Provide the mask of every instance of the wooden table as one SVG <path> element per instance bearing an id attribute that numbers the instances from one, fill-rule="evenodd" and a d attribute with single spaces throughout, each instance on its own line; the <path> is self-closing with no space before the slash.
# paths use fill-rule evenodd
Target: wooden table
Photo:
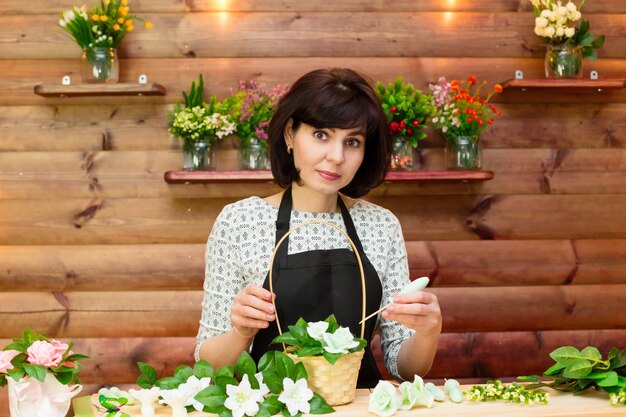
<path id="1" fill-rule="evenodd" d="M 590 391 L 578 396 L 572 394 L 546 389 L 550 394 L 550 399 L 548 405 L 522 405 L 500 401 L 492 402 L 473 402 L 466 400 L 459 404 L 453 403 L 446 397 L 446 401 L 440 403 L 436 402 L 431 409 L 419 407 L 409 411 L 398 411 L 394 416 L 403 417 L 415 416 L 462 417 L 525 417 L 529 416 L 538 417 L 595 417 L 626 416 L 626 406 L 610 406 L 607 393 Z M 347 405 L 335 407 L 336 412 L 328 415 L 334 417 L 355 417 L 376 416 L 367 412 L 370 390 L 357 390 L 357 396 L 354 402 Z M 133 417 L 140 416 L 139 406 L 127 406 L 122 410 Z M 156 417 L 171 417 L 167 407 L 157 407 L 156 412 Z M 213 414 L 194 412 L 188 416 L 213 416 Z M 92 416 L 98 416 L 102 414 L 94 408 Z M 76 417 L 92 417 L 87 414 L 76 414 Z M 97 401 L 96 396 L 91 396 L 92 401 Z M 470 386 L 462 386 L 464 392 Z"/>

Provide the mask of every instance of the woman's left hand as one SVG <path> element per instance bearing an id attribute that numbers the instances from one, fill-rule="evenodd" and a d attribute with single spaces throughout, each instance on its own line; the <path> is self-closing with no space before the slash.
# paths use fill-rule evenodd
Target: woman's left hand
<path id="1" fill-rule="evenodd" d="M 382 314 L 383 319 L 393 320 L 426 336 L 441 334 L 442 322 L 441 313 L 437 298 L 433 293 L 423 291 L 411 292 L 413 293 L 403 294 L 395 293 L 393 296 L 393 302 Z"/>

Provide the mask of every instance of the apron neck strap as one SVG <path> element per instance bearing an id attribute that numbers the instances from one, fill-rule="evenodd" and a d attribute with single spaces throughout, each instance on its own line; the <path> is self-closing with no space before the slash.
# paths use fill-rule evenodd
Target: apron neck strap
<path id="1" fill-rule="evenodd" d="M 292 191 L 291 185 L 285 191 L 281 200 L 276 223 L 276 235 L 275 246 L 289 230 L 290 226 L 291 211 L 293 206 Z M 353 221 L 345 204 L 338 194 L 337 200 L 348 236 L 352 239 L 360 255 L 363 256 L 364 252 L 356 231 Z M 276 256 L 281 266 L 285 266 L 288 253 L 289 236 L 286 240 L 279 248 Z"/>

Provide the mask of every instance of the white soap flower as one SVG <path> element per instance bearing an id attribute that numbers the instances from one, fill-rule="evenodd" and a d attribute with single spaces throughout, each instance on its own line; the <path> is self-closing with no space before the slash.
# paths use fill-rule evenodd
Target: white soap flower
<path id="1" fill-rule="evenodd" d="M 308 323 L 307 328 L 307 332 L 309 336 L 316 340 L 323 341 L 323 336 L 329 327 L 329 323 L 324 321 L 318 321 L 320 322 Z"/>
<path id="2" fill-rule="evenodd" d="M 397 411 L 399 406 L 399 399 L 396 394 L 396 390 L 394 386 L 387 381 L 380 380 L 370 395 L 369 402 L 368 411 L 382 417 L 389 417 Z"/>
<path id="3" fill-rule="evenodd" d="M 358 346 L 359 342 L 355 340 L 349 329 L 350 328 L 341 327 L 332 334 L 326 333 L 323 336 L 325 344 L 324 348 L 327 352 L 332 353 L 339 353 L 344 354 L 348 353 L 349 349 L 353 348 Z"/>
<path id="4" fill-rule="evenodd" d="M 288 411 L 291 416 L 295 415 L 299 412 L 306 414 L 310 413 L 310 406 L 309 402 L 313 397 L 313 391 L 309 389 L 305 378 L 301 378 L 295 382 L 289 378 L 283 378 L 283 391 L 278 398 L 279 401 L 287 406 Z"/>
<path id="5" fill-rule="evenodd" d="M 575 28 L 566 28 L 564 32 L 565 32 L 565 36 L 569 38 L 573 37 L 575 33 Z"/>
<path id="6" fill-rule="evenodd" d="M 548 20 L 544 17 L 537 17 L 535 20 L 535 26 L 539 28 L 545 28 L 548 24 Z"/>

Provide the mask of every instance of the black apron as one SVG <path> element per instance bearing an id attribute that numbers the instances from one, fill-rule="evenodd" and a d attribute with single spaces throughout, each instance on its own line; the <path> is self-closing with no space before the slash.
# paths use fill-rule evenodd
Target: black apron
<path id="1" fill-rule="evenodd" d="M 334 314 L 340 326 L 349 327 L 353 335 L 360 336 L 361 325 L 358 324 L 362 317 L 361 284 L 358 262 L 354 253 L 349 249 L 316 250 L 288 255 L 288 236 L 277 251 L 273 267 L 273 289 L 276 296 L 277 313 L 282 329 L 294 324 L 300 317 L 309 322 L 324 321 L 330 314 Z M 343 201 L 338 196 L 338 202 L 348 235 L 353 241 L 360 255 L 364 270 L 366 286 L 366 316 L 376 311 L 380 306 L 382 295 L 382 286 L 376 270 L 367 258 L 357 234 L 351 217 Z M 377 319 L 372 318 L 366 322 L 364 338 L 368 342 L 362 361 L 357 384 L 359 388 L 372 388 L 382 379 L 371 350 L 370 344 Z M 254 338 L 251 356 L 258 363 L 260 357 L 270 349 L 282 350 L 282 344 L 271 345 L 271 341 L 279 334 L 276 322 L 272 321 L 268 328 L 260 330 Z M 289 231 L 292 206 L 291 187 L 288 187 L 282 198 L 277 219 L 276 244 Z M 269 290 L 269 272 L 262 286 Z M 304 227 L 329 227 L 321 224 L 313 224 Z"/>

